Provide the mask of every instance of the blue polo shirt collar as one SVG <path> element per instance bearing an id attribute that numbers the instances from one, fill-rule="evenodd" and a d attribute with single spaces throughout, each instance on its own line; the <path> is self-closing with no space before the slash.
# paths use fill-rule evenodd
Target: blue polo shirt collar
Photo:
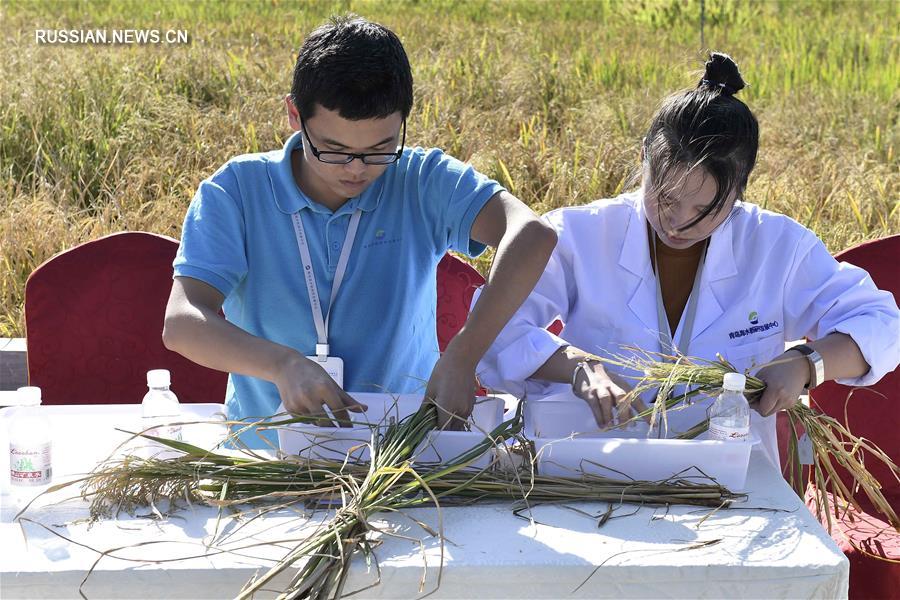
<path id="1" fill-rule="evenodd" d="M 303 144 L 303 137 L 302 132 L 298 131 L 289 137 L 281 151 L 274 152 L 273 159 L 268 162 L 267 169 L 276 205 L 281 212 L 291 214 L 306 208 L 318 213 L 331 214 L 330 210 L 307 197 L 298 187 L 294 180 L 291 162 L 291 155 L 294 149 Z M 333 214 L 338 215 L 353 211 L 358 208 L 364 212 L 371 212 L 380 204 L 384 186 L 385 172 L 360 195 L 353 198 Z M 395 168 L 396 163 L 387 168 Z"/>

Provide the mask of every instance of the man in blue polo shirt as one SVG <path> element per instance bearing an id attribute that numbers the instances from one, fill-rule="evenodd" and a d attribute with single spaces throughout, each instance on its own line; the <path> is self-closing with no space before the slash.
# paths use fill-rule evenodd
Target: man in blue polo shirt
<path id="1" fill-rule="evenodd" d="M 412 76 L 404 49 L 392 31 L 357 17 L 342 17 L 321 26 L 305 40 L 296 63 L 291 94 L 284 99 L 293 134 L 279 151 L 235 157 L 201 184 L 186 214 L 163 337 L 166 346 L 201 364 L 230 373 L 226 402 L 230 418 L 262 417 L 273 414 L 280 403 L 295 414 L 321 414 L 327 405 L 340 420 L 362 408 L 345 391 L 422 392 L 442 406 L 441 425 L 455 426 L 451 415 L 468 416 L 472 409 L 474 372 L 478 361 L 539 278 L 556 242 L 556 234 L 499 184 L 437 149 L 405 148 L 406 121 L 412 106 Z M 487 244 L 498 248 L 488 281 L 466 324 L 440 356 L 436 337 L 436 266 L 448 248 L 475 257 Z"/>

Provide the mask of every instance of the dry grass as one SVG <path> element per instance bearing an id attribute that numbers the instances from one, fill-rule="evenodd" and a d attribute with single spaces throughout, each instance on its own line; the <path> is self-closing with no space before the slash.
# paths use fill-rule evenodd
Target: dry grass
<path id="1" fill-rule="evenodd" d="M 141 229 L 178 237 L 183 215 L 198 183 L 233 155 L 277 148 L 289 133 L 279 97 L 288 92 L 294 56 L 305 33 L 331 13 L 350 9 L 392 27 L 404 41 L 414 68 L 417 100 L 408 130 L 411 143 L 442 147 L 500 180 L 538 212 L 610 196 L 622 190 L 636 161 L 640 137 L 657 102 L 670 91 L 692 84 L 700 61 L 697 2 L 690 0 L 649 0 L 640 3 L 588 2 L 341 2 L 284 3 L 273 1 L 252 3 L 98 2 L 10 2 L 0 5 L 0 243 L 0 337 L 24 335 L 22 307 L 25 278 L 36 266 L 60 250 L 106 233 Z M 897 49 L 898 4 L 894 2 L 742 2 L 707 0 L 706 46 L 734 54 L 751 86 L 744 96 L 759 116 L 762 130 L 761 158 L 747 193 L 748 199 L 792 216 L 819 232 L 832 251 L 900 230 L 898 203 L 898 118 L 900 67 Z M 35 28 L 184 28 L 193 38 L 190 46 L 37 46 Z"/>

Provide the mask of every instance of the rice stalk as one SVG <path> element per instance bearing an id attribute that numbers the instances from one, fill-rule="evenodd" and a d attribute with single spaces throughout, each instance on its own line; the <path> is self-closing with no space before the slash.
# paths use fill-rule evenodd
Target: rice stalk
<path id="1" fill-rule="evenodd" d="M 716 484 L 695 482 L 682 475 L 658 482 L 619 480 L 587 474 L 577 480 L 536 475 L 532 457 L 523 473 L 494 470 L 463 470 L 492 447 L 520 435 L 522 425 L 521 411 L 486 435 L 477 446 L 442 464 L 415 464 L 415 450 L 437 423 L 437 407 L 427 402 L 414 414 L 385 428 L 372 427 L 370 462 L 308 460 L 292 457 L 272 459 L 244 451 L 234 454 L 206 450 L 183 442 L 136 434 L 180 453 L 173 458 L 127 456 L 107 461 L 82 480 L 56 486 L 53 491 L 80 482 L 83 496 L 91 501 L 91 519 L 98 519 L 146 506 L 176 508 L 180 500 L 224 509 L 243 504 L 289 506 L 298 503 L 315 506 L 339 506 L 332 517 L 312 534 L 295 545 L 276 565 L 247 584 L 237 598 L 250 598 L 288 568 L 303 563 L 279 598 L 337 598 L 342 594 L 351 558 L 356 551 L 371 552 L 372 515 L 381 512 L 393 512 L 416 506 L 466 505 L 489 501 L 562 502 L 582 500 L 651 505 L 681 504 L 717 508 L 741 497 Z M 443 541 L 443 534 L 421 524 L 425 530 Z"/>
<path id="2" fill-rule="evenodd" d="M 839 514 L 838 507 L 829 507 L 829 493 L 846 508 L 852 506 L 862 510 L 856 496 L 861 490 L 880 514 L 885 517 L 895 530 L 900 531 L 900 519 L 882 492 L 882 485 L 866 468 L 863 452 L 887 466 L 894 477 L 900 482 L 900 469 L 886 453 L 869 440 L 855 436 L 841 421 L 798 402 L 787 410 L 791 425 L 791 438 L 789 444 L 788 470 L 792 487 L 803 499 L 806 486 L 800 480 L 801 468 L 798 449 L 798 432 L 804 430 L 813 446 L 813 462 L 810 477 L 814 483 L 813 489 L 818 516 L 825 515 L 829 534 L 832 528 L 831 513 Z M 593 357 L 607 364 L 644 374 L 634 377 L 635 385 L 627 395 L 628 403 L 644 393 L 657 391 L 657 403 L 629 421 L 650 416 L 655 423 L 658 414 L 674 407 L 697 395 L 715 396 L 721 393 L 724 375 L 738 370 L 720 355 L 715 361 L 678 355 L 669 355 L 628 348 L 632 356 Z M 765 388 L 763 380 L 746 373 L 745 395 L 750 402 L 760 398 Z M 707 419 L 679 437 L 694 437 L 709 428 Z M 853 479 L 852 485 L 846 486 L 837 472 L 842 467 Z M 679 394 L 672 393 L 677 386 L 686 386 L 687 390 Z"/>

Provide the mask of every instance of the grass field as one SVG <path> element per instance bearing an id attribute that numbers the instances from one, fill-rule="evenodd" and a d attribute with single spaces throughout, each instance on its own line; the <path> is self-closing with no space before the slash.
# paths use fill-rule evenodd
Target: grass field
<path id="1" fill-rule="evenodd" d="M 621 192 L 637 162 L 639 141 L 660 98 L 695 82 L 705 47 L 731 53 L 751 86 L 741 94 L 759 117 L 762 134 L 760 159 L 746 194 L 747 199 L 787 214 L 816 230 L 833 252 L 863 240 L 900 232 L 900 192 L 898 1 L 705 1 L 704 47 L 700 46 L 699 1 L 657 0 L 570 2 L 274 2 L 0 2 L 0 7 L 0 317 L 0 337 L 24 336 L 23 295 L 27 274 L 53 254 L 85 240 L 120 230 L 146 230 L 178 237 L 183 215 L 198 183 L 234 154 L 279 148 L 289 133 L 280 98 L 289 91 L 293 61 L 304 34 L 333 12 L 352 11 L 392 27 L 404 42 L 413 66 L 417 96 L 407 138 L 414 144 L 441 147 L 501 181 L 539 212 Z M 185 29 L 192 39 L 188 45 L 38 45 L 35 29 Z"/>

